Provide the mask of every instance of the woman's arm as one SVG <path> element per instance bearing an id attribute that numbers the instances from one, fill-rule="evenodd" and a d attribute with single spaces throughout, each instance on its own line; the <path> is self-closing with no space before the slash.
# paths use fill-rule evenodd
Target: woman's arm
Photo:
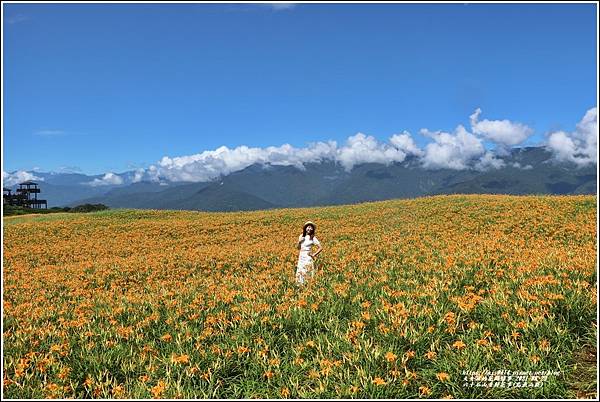
<path id="1" fill-rule="evenodd" d="M 319 243 L 317 246 L 318 248 L 316 252 L 311 254 L 308 254 L 313 258 L 314 258 L 322 251 L 322 247 Z"/>
<path id="2" fill-rule="evenodd" d="M 301 245 L 304 240 L 304 237 L 302 236 L 300 236 L 298 241 L 297 244 L 297 249 L 299 250 L 301 249 Z"/>

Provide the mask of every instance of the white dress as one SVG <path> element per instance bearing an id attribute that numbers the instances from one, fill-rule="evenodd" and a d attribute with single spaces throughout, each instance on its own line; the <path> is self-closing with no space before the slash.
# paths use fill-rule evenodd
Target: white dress
<path id="1" fill-rule="evenodd" d="M 313 258 L 309 254 L 313 245 L 317 245 L 320 246 L 320 242 L 315 235 L 311 240 L 310 236 L 306 235 L 300 246 L 300 250 L 296 273 L 296 279 L 299 284 L 304 284 L 305 278 L 308 274 L 312 277 L 314 274 L 314 269 Z M 299 236 L 298 242 L 302 239 L 303 236 Z"/>

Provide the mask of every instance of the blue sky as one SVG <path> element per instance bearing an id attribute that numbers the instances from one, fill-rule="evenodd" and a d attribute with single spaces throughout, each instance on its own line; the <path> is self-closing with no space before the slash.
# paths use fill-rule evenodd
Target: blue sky
<path id="1" fill-rule="evenodd" d="M 507 120 L 532 128 L 532 134 L 521 145 L 540 144 L 547 133 L 558 130 L 573 131 L 589 109 L 596 107 L 597 94 L 596 61 L 596 4 L 305 4 L 278 8 L 265 5 L 231 4 L 4 4 L 3 32 L 3 171 L 38 169 L 48 171 L 69 168 L 92 174 L 146 168 L 166 156 L 172 158 L 220 148 L 281 146 L 285 143 L 302 149 L 312 142 L 333 140 L 342 145 L 358 131 L 385 143 L 392 135 L 408 131 L 419 148 L 432 140 L 418 133 L 422 128 L 452 132 L 460 123 L 469 129 L 469 117 L 480 107 L 480 119 Z"/>

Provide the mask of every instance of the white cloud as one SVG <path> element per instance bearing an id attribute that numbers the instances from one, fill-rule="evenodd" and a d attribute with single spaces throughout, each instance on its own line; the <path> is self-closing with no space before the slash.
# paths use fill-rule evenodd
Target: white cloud
<path id="1" fill-rule="evenodd" d="M 132 179 L 132 183 L 136 183 L 141 181 L 143 178 L 145 172 L 144 169 L 140 168 L 139 168 L 134 171 L 134 176 Z"/>
<path id="2" fill-rule="evenodd" d="M 467 169 L 470 162 L 485 154 L 485 149 L 480 139 L 470 133 L 460 124 L 456 129 L 454 134 L 439 131 L 433 132 L 426 129 L 421 130 L 422 135 L 432 138 L 435 141 L 426 145 L 422 161 L 424 167 L 433 169 L 440 168 L 446 168 L 460 170 Z"/>
<path id="3" fill-rule="evenodd" d="M 311 143 L 307 148 L 297 148 L 287 144 L 278 147 L 272 146 L 264 148 L 241 146 L 231 149 L 224 146 L 212 151 L 207 151 L 197 154 L 172 158 L 167 156 L 163 157 L 156 165 L 152 165 L 144 172 L 150 180 L 157 181 L 164 179 L 170 181 L 208 181 L 233 172 L 241 170 L 253 164 L 264 164 L 294 166 L 299 169 L 305 169 L 304 163 L 316 163 L 326 160 L 335 161 L 347 170 L 351 170 L 354 165 L 369 162 L 387 164 L 394 162 L 402 162 L 408 153 L 422 154 L 408 133 L 394 135 L 390 140 L 390 144 L 378 142 L 374 137 L 359 133 L 348 138 L 345 145 L 339 148 L 335 141 Z"/>
<path id="4" fill-rule="evenodd" d="M 294 3 L 276 2 L 278 3 L 262 3 L 262 5 L 269 7 L 276 11 L 287 10 L 294 8 L 298 4 Z"/>
<path id="5" fill-rule="evenodd" d="M 366 135 L 362 133 L 358 133 L 348 138 L 347 145 L 338 150 L 336 159 L 347 171 L 351 170 L 354 165 L 362 163 L 377 163 L 388 164 L 394 162 L 402 162 L 406 157 L 406 153 L 400 149 L 386 144 L 379 143 L 374 137 Z M 399 142 L 397 138 L 395 142 Z"/>
<path id="6" fill-rule="evenodd" d="M 491 169 L 499 169 L 505 166 L 505 162 L 501 159 L 496 158 L 496 155 L 489 151 L 488 151 L 475 163 L 474 168 L 477 170 L 483 171 Z"/>
<path id="7" fill-rule="evenodd" d="M 597 114 L 597 108 L 596 107 L 587 111 L 583 118 L 576 126 L 576 130 L 572 133 L 568 133 L 564 131 L 551 132 L 548 136 L 548 140 L 547 147 L 553 152 L 556 159 L 560 161 L 568 161 L 573 162 L 580 166 L 597 163 L 597 139 L 598 135 Z"/>
<path id="8" fill-rule="evenodd" d="M 76 166 L 61 166 L 57 169 L 57 173 L 82 173 L 82 169 L 80 167 Z"/>
<path id="9" fill-rule="evenodd" d="M 303 169 L 303 163 L 314 162 L 329 158 L 335 158 L 336 143 L 331 141 L 327 143 L 320 142 L 311 145 L 307 148 L 296 148 L 288 144 L 277 147 L 272 146 L 263 148 L 240 146 L 233 149 L 223 146 L 213 151 L 205 151 L 199 154 L 172 158 L 165 156 L 159 161 L 158 166 L 152 165 L 148 171 L 149 176 L 155 180 L 162 178 L 172 181 L 207 181 L 245 168 L 253 164 L 291 165 Z"/>
<path id="10" fill-rule="evenodd" d="M 97 178 L 87 184 L 93 187 L 99 186 L 112 185 L 119 185 L 123 183 L 123 179 L 119 176 L 111 172 L 108 172 L 100 179 Z"/>
<path id="11" fill-rule="evenodd" d="M 17 14 L 6 18 L 6 22 L 11 25 L 19 23 L 25 21 L 29 20 L 29 17 L 23 14 Z"/>
<path id="12" fill-rule="evenodd" d="M 521 164 L 518 162 L 513 162 L 509 165 L 515 168 L 523 168 Z M 530 166 L 532 165 L 528 165 L 526 166 Z"/>
<path id="13" fill-rule="evenodd" d="M 575 143 L 569 134 L 563 131 L 560 131 L 549 134 L 548 145 L 553 152 L 555 153 L 555 157 L 560 160 L 571 160 L 575 158 L 572 156 L 576 154 L 576 147 Z"/>
<path id="14" fill-rule="evenodd" d="M 30 180 L 35 180 L 42 181 L 45 179 L 38 177 L 31 173 L 26 171 L 17 171 L 12 173 L 8 173 L 4 171 L 2 173 L 3 186 L 11 186 Z"/>
<path id="15" fill-rule="evenodd" d="M 521 143 L 527 139 L 533 133 L 533 129 L 520 123 L 515 123 L 508 120 L 487 120 L 479 121 L 479 116 L 482 112 L 479 107 L 470 117 L 471 126 L 473 133 L 483 136 L 486 139 L 495 143 L 501 148 L 511 147 Z"/>
<path id="16" fill-rule="evenodd" d="M 38 130 L 33 133 L 38 136 L 52 137 L 61 136 L 65 136 L 67 133 L 63 130 Z"/>
<path id="17" fill-rule="evenodd" d="M 407 154 L 412 154 L 416 155 L 421 156 L 423 155 L 423 151 L 416 145 L 410 134 L 406 130 L 401 134 L 394 134 L 390 139 L 390 143 L 402 151 Z"/>

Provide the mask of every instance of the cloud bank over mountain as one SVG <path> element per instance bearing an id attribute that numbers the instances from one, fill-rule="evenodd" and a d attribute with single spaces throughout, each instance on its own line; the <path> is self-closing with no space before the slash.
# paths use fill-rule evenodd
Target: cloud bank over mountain
<path id="1" fill-rule="evenodd" d="M 358 164 L 369 162 L 387 164 L 404 161 L 408 155 L 414 155 L 424 169 L 439 169 L 446 168 L 458 170 L 473 169 L 482 171 L 502 168 L 504 163 L 501 157 L 509 152 L 510 148 L 521 144 L 534 133 L 533 128 L 521 123 L 508 120 L 496 120 L 480 119 L 482 111 L 478 107 L 470 117 L 470 130 L 459 124 L 453 132 L 420 130 L 419 135 L 429 138 L 431 142 L 419 149 L 412 135 L 406 131 L 391 136 L 387 142 L 382 142 L 369 135 L 360 132 L 348 138 L 345 144 L 339 145 L 334 141 L 312 143 L 305 148 L 297 148 L 287 144 L 276 147 L 256 148 L 241 146 L 231 149 L 223 146 L 215 150 L 187 156 L 173 157 L 166 156 L 146 170 L 139 180 L 198 181 L 207 181 L 245 168 L 253 164 L 288 165 L 303 169 L 303 163 L 318 162 L 325 160 L 335 161 L 348 171 Z M 573 133 L 558 132 L 549 134 L 547 147 L 554 152 L 558 160 L 568 160 L 582 166 L 588 163 L 595 163 L 597 126 L 596 107 L 587 112 Z M 485 150 L 484 141 L 494 144 L 494 150 Z"/>
<path id="2" fill-rule="evenodd" d="M 534 133 L 533 128 L 521 123 L 508 120 L 495 120 L 481 119 L 482 110 L 478 108 L 469 116 L 470 128 L 459 125 L 451 132 L 422 129 L 417 134 L 430 140 L 423 148 L 418 147 L 411 133 L 407 131 L 393 135 L 385 142 L 378 141 L 375 137 L 360 132 L 349 137 L 342 146 L 333 141 L 311 143 L 307 147 L 299 148 L 287 144 L 262 148 L 242 145 L 232 149 L 224 146 L 196 154 L 175 157 L 165 156 L 157 163 L 146 169 L 136 169 L 125 181 L 134 183 L 147 180 L 157 182 L 206 182 L 242 169 L 254 164 L 263 164 L 291 166 L 304 170 L 304 164 L 325 161 L 333 161 L 349 172 L 356 165 L 364 163 L 379 163 L 388 165 L 395 162 L 402 162 L 411 155 L 423 169 L 480 170 L 500 169 L 506 165 L 502 157 L 508 154 L 511 148 L 523 143 Z M 552 152 L 556 161 L 573 163 L 580 167 L 597 163 L 597 107 L 587 111 L 573 132 L 558 131 L 547 133 L 545 148 Z M 2 172 L 5 187 L 27 180 L 44 180 L 30 172 L 19 171 L 12 173 Z M 103 177 L 95 179 L 87 185 L 94 187 L 125 184 L 122 176 L 108 171 Z M 494 149 L 485 149 L 484 142 L 494 144 Z M 532 167 L 510 164 L 514 167 L 528 169 Z"/>

